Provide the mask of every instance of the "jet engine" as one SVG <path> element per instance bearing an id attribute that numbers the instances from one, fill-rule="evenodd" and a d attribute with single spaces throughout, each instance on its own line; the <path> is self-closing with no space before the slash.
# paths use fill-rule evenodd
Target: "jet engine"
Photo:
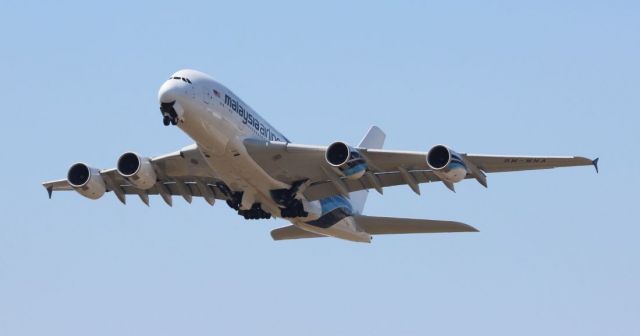
<path id="1" fill-rule="evenodd" d="M 67 174 L 67 181 L 77 192 L 86 197 L 94 200 L 100 198 L 106 191 L 105 183 L 98 169 L 90 167 L 83 163 L 77 163 L 71 166 Z"/>
<path id="2" fill-rule="evenodd" d="M 428 165 L 438 177 L 447 182 L 456 183 L 462 180 L 466 177 L 468 170 L 463 160 L 459 154 L 443 145 L 436 145 L 430 149 L 426 157 L 427 163 Z"/>
<path id="3" fill-rule="evenodd" d="M 339 141 L 331 144 L 327 149 L 325 156 L 326 161 L 331 165 L 340 169 L 345 176 L 349 179 L 359 179 L 364 175 L 367 169 L 367 164 L 365 160 L 358 151 L 358 150 L 344 143 Z"/>
<path id="4" fill-rule="evenodd" d="M 125 178 L 135 186 L 140 189 L 145 190 L 152 188 L 155 184 L 157 180 L 157 176 L 149 158 L 139 156 L 138 154 L 131 152 L 127 152 L 120 156 L 117 163 L 117 170 L 119 174 Z"/>

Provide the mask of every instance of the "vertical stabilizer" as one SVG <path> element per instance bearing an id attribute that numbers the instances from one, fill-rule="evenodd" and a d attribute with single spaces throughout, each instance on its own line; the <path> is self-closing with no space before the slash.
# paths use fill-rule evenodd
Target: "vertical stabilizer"
<path id="1" fill-rule="evenodd" d="M 380 128 L 376 126 L 372 126 L 363 138 L 358 145 L 359 148 L 382 149 L 385 139 L 385 134 Z M 351 192 L 349 196 L 354 212 L 358 214 L 362 214 L 367 197 L 368 193 L 368 189 L 355 192 Z"/>
<path id="2" fill-rule="evenodd" d="M 376 126 L 372 126 L 367 133 L 363 138 L 359 144 L 358 147 L 374 149 L 382 149 L 384 144 L 385 138 L 385 134 L 380 128 Z"/>

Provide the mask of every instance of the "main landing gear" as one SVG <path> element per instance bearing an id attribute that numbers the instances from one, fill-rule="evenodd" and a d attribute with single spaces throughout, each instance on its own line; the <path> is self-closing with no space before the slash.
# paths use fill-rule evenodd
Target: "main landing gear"
<path id="1" fill-rule="evenodd" d="M 304 210 L 304 208 L 303 203 L 299 200 L 295 199 L 293 200 L 292 200 L 287 204 L 285 208 L 281 208 L 281 217 L 285 218 L 289 218 L 304 217 L 308 216 L 308 212 Z"/>
<path id="2" fill-rule="evenodd" d="M 302 201 L 296 198 L 296 195 L 301 187 L 305 184 L 306 180 L 295 182 L 290 189 L 283 189 L 271 190 L 271 195 L 275 202 L 282 206 L 281 211 L 281 217 L 286 218 L 306 217 L 308 213 L 304 208 Z"/>
<path id="3" fill-rule="evenodd" d="M 250 209 L 246 210 L 241 210 L 240 208 L 243 194 L 240 192 L 231 192 L 225 185 L 224 188 L 219 188 L 225 192 L 229 197 L 226 202 L 229 207 L 237 211 L 238 214 L 242 216 L 246 219 L 271 219 L 271 214 L 263 210 L 260 203 L 254 203 Z"/>
<path id="4" fill-rule="evenodd" d="M 254 203 L 251 209 L 247 210 L 238 210 L 238 214 L 242 216 L 246 219 L 269 219 L 271 218 L 271 214 L 262 210 L 260 203 Z"/>

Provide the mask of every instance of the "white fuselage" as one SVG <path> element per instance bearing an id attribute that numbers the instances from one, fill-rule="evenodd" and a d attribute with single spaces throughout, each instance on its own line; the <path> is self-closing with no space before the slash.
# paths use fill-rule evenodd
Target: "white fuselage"
<path id="1" fill-rule="evenodd" d="M 257 138 L 269 141 L 277 141 L 290 142 L 287 138 L 268 123 L 231 91 L 206 74 L 192 70 L 180 70 L 161 86 L 159 93 L 160 103 L 175 102 L 174 106 L 178 117 L 177 126 L 190 136 L 197 144 L 212 171 L 212 176 L 223 181 L 231 190 L 243 193 L 240 209 L 250 209 L 254 203 L 259 203 L 263 210 L 275 216 L 280 216 L 280 206 L 271 198 L 270 190 L 290 188 L 291 186 L 273 178 L 247 154 L 243 141 L 248 138 Z M 288 219 L 294 224 L 306 230 L 325 235 L 329 235 L 354 241 L 367 242 L 371 240 L 370 235 L 358 229 L 352 217 L 348 216 L 328 228 L 322 228 L 310 225 L 298 219 Z M 315 206 L 319 207 L 319 200 Z"/>

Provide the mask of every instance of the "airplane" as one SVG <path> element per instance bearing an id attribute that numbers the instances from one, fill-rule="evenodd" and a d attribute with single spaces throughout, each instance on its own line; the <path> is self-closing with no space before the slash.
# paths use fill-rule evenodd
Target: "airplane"
<path id="1" fill-rule="evenodd" d="M 370 189 L 382 194 L 386 187 L 406 185 L 419 196 L 421 183 L 442 182 L 450 191 L 455 191 L 455 184 L 466 179 L 474 179 L 487 188 L 487 173 L 492 173 L 593 165 L 598 172 L 598 161 L 576 156 L 522 156 L 461 154 L 447 146 L 439 144 L 432 147 L 426 152 L 399 151 L 382 149 L 386 135 L 379 127 L 372 126 L 356 146 L 338 140 L 324 147 L 294 143 L 277 130 L 230 90 L 207 74 L 193 70 L 179 70 L 160 86 L 158 97 L 163 124 L 177 126 L 196 142 L 172 153 L 150 158 L 131 151 L 119 156 L 115 168 L 101 170 L 80 162 L 70 166 L 66 178 L 42 183 L 51 199 L 53 191 L 73 190 L 90 199 L 97 199 L 110 191 L 125 205 L 127 195 L 136 195 L 149 206 L 149 195 L 158 195 L 171 207 L 174 194 L 191 203 L 193 197 L 201 197 L 212 206 L 219 199 L 246 219 L 284 218 L 292 224 L 270 231 L 274 240 L 302 239 L 329 236 L 355 242 L 370 243 L 373 235 L 419 233 L 474 232 L 479 230 L 469 225 L 453 221 L 367 216 L 362 213 Z"/>

